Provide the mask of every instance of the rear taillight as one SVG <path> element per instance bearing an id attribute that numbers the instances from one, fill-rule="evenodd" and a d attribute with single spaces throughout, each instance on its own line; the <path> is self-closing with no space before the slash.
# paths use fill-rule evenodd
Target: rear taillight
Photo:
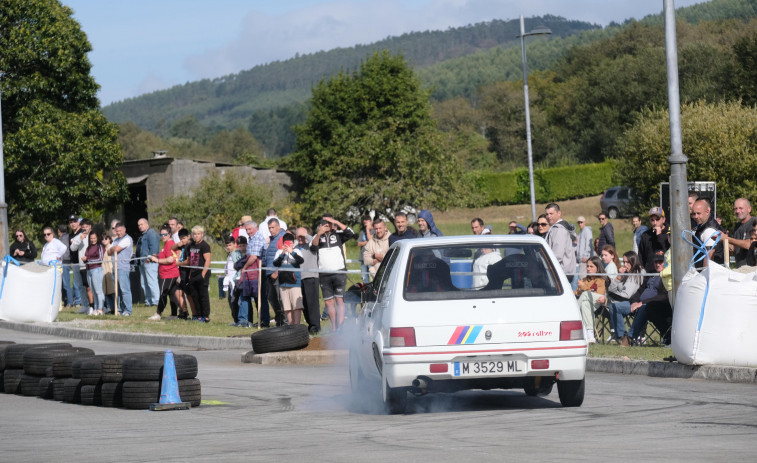
<path id="1" fill-rule="evenodd" d="M 448 371 L 448 364 L 444 363 L 440 364 L 431 364 L 429 365 L 429 369 L 430 373 L 447 373 Z"/>
<path id="2" fill-rule="evenodd" d="M 390 328 L 390 347 L 412 347 L 416 346 L 415 332 L 413 327 L 403 327 L 401 328 Z"/>
<path id="3" fill-rule="evenodd" d="M 563 321 L 560 325 L 560 341 L 575 340 L 580 340 L 584 339 L 584 334 L 583 325 L 581 321 Z"/>

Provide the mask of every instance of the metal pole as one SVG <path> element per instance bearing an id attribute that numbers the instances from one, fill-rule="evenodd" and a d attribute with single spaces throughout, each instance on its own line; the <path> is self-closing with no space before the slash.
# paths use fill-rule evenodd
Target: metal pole
<path id="1" fill-rule="evenodd" d="M 520 34 L 522 53 L 523 79 L 524 85 L 525 112 L 528 161 L 531 211 L 532 215 L 532 222 L 536 221 L 535 195 L 534 180 L 532 147 L 531 136 L 530 119 L 529 96 L 527 76 L 527 64 L 525 42 L 524 18 L 521 14 L 520 19 Z"/>
<path id="2" fill-rule="evenodd" d="M 666 56 L 668 84 L 671 154 L 668 158 L 670 165 L 671 244 L 673 288 L 672 306 L 675 307 L 675 295 L 688 268 L 689 262 L 692 256 L 692 249 L 683 239 L 681 235 L 683 230 L 690 228 L 690 221 L 688 205 L 687 158 L 683 153 L 681 130 L 680 103 L 677 56 L 677 49 L 674 0 L 663 0 L 665 22 Z"/>
<path id="3" fill-rule="evenodd" d="M 7 255 L 8 237 L 8 230 L 7 207 L 5 195 L 4 168 L 3 136 L 2 129 L 2 116 L 1 101 L 0 104 L 0 259 L 3 259 Z M 2 91 L 0 87 L 0 102 Z"/>

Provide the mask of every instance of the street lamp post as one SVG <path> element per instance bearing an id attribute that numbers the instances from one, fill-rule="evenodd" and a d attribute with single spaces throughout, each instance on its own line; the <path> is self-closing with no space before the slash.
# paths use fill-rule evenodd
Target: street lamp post
<path id="1" fill-rule="evenodd" d="M 525 107 L 526 129 L 529 174 L 530 192 L 530 197 L 532 217 L 532 222 L 536 221 L 535 194 L 533 166 L 533 160 L 531 136 L 530 120 L 529 97 L 527 75 L 527 64 L 525 42 L 525 37 L 537 35 L 551 35 L 551 30 L 545 27 L 539 27 L 525 34 L 524 25 L 524 18 L 521 14 L 520 19 L 520 30 L 521 34 L 518 36 L 521 40 L 523 73 Z"/>

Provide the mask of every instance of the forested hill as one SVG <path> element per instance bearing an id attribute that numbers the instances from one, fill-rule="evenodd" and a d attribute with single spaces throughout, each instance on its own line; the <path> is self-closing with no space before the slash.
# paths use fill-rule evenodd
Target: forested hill
<path id="1" fill-rule="evenodd" d="M 310 95 L 311 87 L 321 79 L 343 70 L 352 71 L 368 56 L 382 50 L 403 54 L 410 64 L 419 69 L 448 60 L 500 47 L 511 47 L 518 44 L 519 19 L 498 20 L 442 31 L 413 32 L 374 43 L 298 56 L 284 61 L 277 61 L 224 77 L 188 83 L 109 105 L 102 110 L 110 120 L 119 123 L 131 121 L 144 129 L 151 130 L 171 124 L 181 118 L 192 115 L 204 125 L 223 127 L 246 126 L 249 118 L 254 112 L 305 101 Z M 526 18 L 526 31 L 542 25 L 551 29 L 553 37 L 568 37 L 584 31 L 601 28 L 601 26 L 554 16 Z"/>

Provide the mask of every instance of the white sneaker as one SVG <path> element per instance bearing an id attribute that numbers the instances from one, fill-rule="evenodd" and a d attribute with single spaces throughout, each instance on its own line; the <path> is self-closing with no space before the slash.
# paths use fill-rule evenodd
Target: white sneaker
<path id="1" fill-rule="evenodd" d="M 595 335 L 594 334 L 594 330 L 587 330 L 587 337 L 588 343 L 596 343 Z"/>
<path id="2" fill-rule="evenodd" d="M 157 321 L 161 319 L 161 316 L 157 313 L 152 316 L 148 318 L 148 320 Z"/>
<path id="3" fill-rule="evenodd" d="M 88 311 L 88 315 L 90 316 L 95 315 L 95 311 L 94 309 L 90 307 Z"/>

